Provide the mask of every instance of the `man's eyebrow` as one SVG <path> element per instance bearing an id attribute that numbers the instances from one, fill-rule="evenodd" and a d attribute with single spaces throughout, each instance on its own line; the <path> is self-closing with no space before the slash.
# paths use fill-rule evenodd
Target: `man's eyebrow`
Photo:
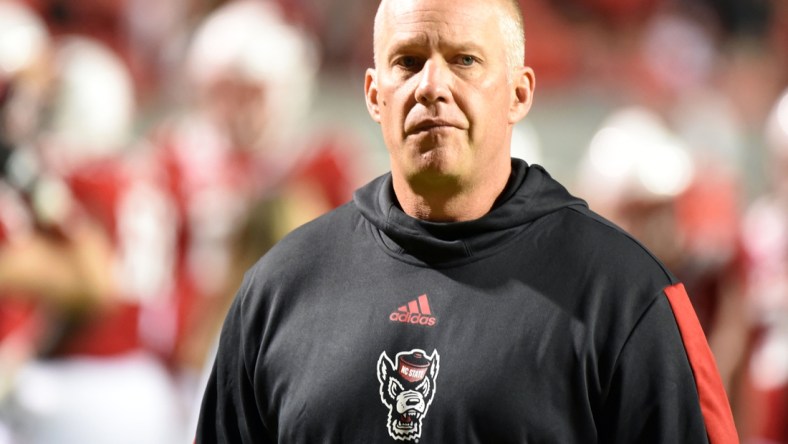
<path id="1" fill-rule="evenodd" d="M 419 34 L 393 39 L 389 46 L 389 56 L 403 52 L 424 50 L 429 38 L 424 34 Z M 472 40 L 454 41 L 450 41 L 442 40 L 438 45 L 443 49 L 448 49 L 457 52 L 462 52 L 466 51 L 470 52 L 481 53 L 485 52 L 484 47 L 477 42 Z"/>
<path id="2" fill-rule="evenodd" d="M 389 53 L 395 53 L 404 50 L 422 48 L 428 43 L 428 38 L 423 32 L 405 37 L 393 38 L 389 46 Z"/>
<path id="3" fill-rule="evenodd" d="M 466 40 L 468 41 L 447 42 L 443 45 L 446 47 L 454 50 L 460 52 L 464 51 L 475 52 L 481 53 L 485 51 L 485 47 L 481 45 L 477 42 L 472 40 Z"/>

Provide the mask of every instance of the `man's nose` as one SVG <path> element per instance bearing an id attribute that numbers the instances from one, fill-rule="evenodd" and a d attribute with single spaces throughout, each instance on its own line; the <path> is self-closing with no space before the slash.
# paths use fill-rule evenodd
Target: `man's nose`
<path id="1" fill-rule="evenodd" d="M 448 101 L 451 97 L 449 88 L 451 80 L 451 72 L 445 61 L 432 58 L 426 61 L 422 68 L 420 80 L 415 92 L 416 100 L 422 104 L 429 104 Z"/>

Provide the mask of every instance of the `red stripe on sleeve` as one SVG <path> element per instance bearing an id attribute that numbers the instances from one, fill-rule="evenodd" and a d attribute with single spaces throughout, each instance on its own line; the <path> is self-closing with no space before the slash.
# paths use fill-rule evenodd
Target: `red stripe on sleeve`
<path id="1" fill-rule="evenodd" d="M 731 411 L 723 385 L 718 372 L 715 360 L 712 354 L 683 284 L 679 284 L 667 287 L 664 291 L 672 307 L 694 376 L 698 392 L 702 412 L 706 426 L 708 436 L 710 444 L 726 444 L 739 442 Z"/>

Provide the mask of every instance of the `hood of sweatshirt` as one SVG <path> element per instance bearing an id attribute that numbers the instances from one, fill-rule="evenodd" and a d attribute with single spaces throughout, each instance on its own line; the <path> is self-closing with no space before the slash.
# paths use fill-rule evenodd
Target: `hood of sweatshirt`
<path id="1" fill-rule="evenodd" d="M 469 221 L 444 223 L 421 220 L 407 215 L 400 207 L 394 193 L 390 173 L 383 175 L 356 191 L 353 201 L 364 218 L 369 222 L 378 241 L 389 254 L 407 262 L 435 267 L 451 267 L 478 260 L 493 254 L 526 229 L 537 219 L 561 209 L 572 206 L 587 207 L 584 201 L 573 196 L 540 166 L 527 164 L 520 159 L 512 159 L 512 172 L 507 185 L 490 212 L 478 219 Z"/>

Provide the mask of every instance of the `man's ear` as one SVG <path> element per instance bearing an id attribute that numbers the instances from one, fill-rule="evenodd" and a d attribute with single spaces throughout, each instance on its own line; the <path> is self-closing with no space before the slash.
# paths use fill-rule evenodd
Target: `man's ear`
<path id="1" fill-rule="evenodd" d="M 531 108 L 535 86 L 535 75 L 532 69 L 524 66 L 516 69 L 513 73 L 513 77 L 512 86 L 513 90 L 511 106 L 509 112 L 509 123 L 514 124 L 526 116 Z"/>
<path id="2" fill-rule="evenodd" d="M 371 117 L 375 122 L 380 123 L 380 106 L 378 102 L 378 88 L 376 79 L 377 75 L 376 70 L 372 68 L 368 68 L 366 71 L 364 88 L 365 94 L 365 99 L 368 111 Z"/>

